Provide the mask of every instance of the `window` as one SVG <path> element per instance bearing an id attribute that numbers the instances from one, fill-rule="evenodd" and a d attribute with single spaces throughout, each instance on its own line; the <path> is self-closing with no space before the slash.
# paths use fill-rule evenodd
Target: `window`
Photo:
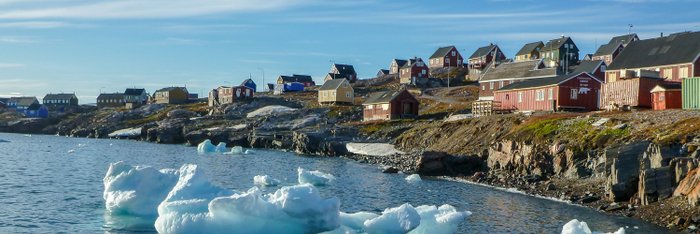
<path id="1" fill-rule="evenodd" d="M 424 69 L 420 72 L 424 75 L 426 74 L 426 70 Z"/>
<path id="2" fill-rule="evenodd" d="M 486 86 L 484 85 L 482 85 L 482 90 L 485 90 L 486 88 Z"/>
<path id="3" fill-rule="evenodd" d="M 613 72 L 609 72 L 611 73 L 607 73 L 607 78 L 606 82 L 616 81 L 617 79 L 617 73 Z"/>
<path id="4" fill-rule="evenodd" d="M 535 99 L 536 101 L 540 101 L 544 100 L 544 90 L 536 90 L 536 95 Z"/>
<path id="5" fill-rule="evenodd" d="M 518 92 L 518 101 L 520 104 L 523 100 L 523 92 Z"/>
<path id="6" fill-rule="evenodd" d="M 350 92 L 346 92 L 346 96 L 347 98 L 351 98 L 351 93 Z"/>
<path id="7" fill-rule="evenodd" d="M 549 100 L 553 100 L 553 88 L 549 88 L 548 92 L 549 96 L 548 98 Z"/>
<path id="8" fill-rule="evenodd" d="M 456 56 L 456 51 L 452 51 L 451 54 L 452 56 Z"/>
<path id="9" fill-rule="evenodd" d="M 689 77 L 688 71 L 689 71 L 688 67 L 683 67 L 679 69 L 679 79 L 685 78 Z"/>
<path id="10" fill-rule="evenodd" d="M 494 88 L 494 82 L 489 82 L 490 90 L 493 90 Z"/>
<path id="11" fill-rule="evenodd" d="M 659 101 L 664 101 L 665 99 L 665 95 L 663 93 L 659 93 Z"/>
<path id="12" fill-rule="evenodd" d="M 509 94 L 506 94 L 505 97 L 506 100 L 509 100 Z"/>
<path id="13" fill-rule="evenodd" d="M 570 99 L 571 98 L 573 100 L 577 100 L 578 94 L 578 89 L 571 89 Z"/>
<path id="14" fill-rule="evenodd" d="M 667 69 L 663 69 L 663 77 L 666 79 L 672 79 L 673 75 L 672 77 L 673 72 L 672 68 L 665 68 Z"/>
<path id="15" fill-rule="evenodd" d="M 504 85 L 504 81 L 500 81 L 499 83 L 499 87 L 501 87 L 501 89 Z"/>

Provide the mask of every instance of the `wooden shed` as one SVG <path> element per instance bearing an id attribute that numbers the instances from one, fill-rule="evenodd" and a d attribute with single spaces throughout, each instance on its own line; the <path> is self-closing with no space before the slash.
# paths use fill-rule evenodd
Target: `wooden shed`
<path id="1" fill-rule="evenodd" d="M 694 77 L 692 78 L 686 78 L 682 80 L 682 109 L 693 109 L 697 110 L 700 109 L 700 77 Z"/>
<path id="2" fill-rule="evenodd" d="M 603 84 L 602 89 L 602 97 L 601 106 L 607 109 L 615 109 L 628 107 L 629 108 L 651 108 L 651 90 L 657 85 L 663 81 L 662 79 L 650 77 L 642 77 L 640 78 L 630 78 L 607 83 Z"/>
<path id="3" fill-rule="evenodd" d="M 682 106 L 681 87 L 681 83 L 673 82 L 661 82 L 651 90 L 652 100 L 652 109 L 655 110 L 676 109 L 680 109 Z"/>
<path id="4" fill-rule="evenodd" d="M 388 120 L 408 118 L 414 118 L 418 116 L 419 110 L 419 102 L 415 97 L 406 90 L 400 91 L 389 91 L 379 92 L 371 94 L 363 104 L 363 121 L 384 120 Z"/>

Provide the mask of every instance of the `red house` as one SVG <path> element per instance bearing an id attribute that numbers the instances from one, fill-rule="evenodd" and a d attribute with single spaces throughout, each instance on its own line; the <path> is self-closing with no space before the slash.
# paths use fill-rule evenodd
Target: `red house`
<path id="1" fill-rule="evenodd" d="M 546 68 L 541 60 L 528 60 L 526 61 L 522 61 L 503 63 L 489 67 L 483 74 L 479 80 L 479 100 L 494 100 L 494 91 L 513 83 L 525 80 L 533 79 L 552 78 L 560 74 L 557 68 Z"/>
<path id="2" fill-rule="evenodd" d="M 434 53 L 429 59 L 429 68 L 438 68 L 461 67 L 463 64 L 463 58 L 455 46 L 449 46 L 443 47 L 437 49 Z"/>
<path id="3" fill-rule="evenodd" d="M 469 80 L 478 80 L 482 74 L 488 67 L 494 63 L 497 63 L 501 61 L 506 60 L 506 57 L 498 46 L 493 44 L 483 47 L 479 48 L 469 57 L 468 62 L 468 74 Z"/>
<path id="4" fill-rule="evenodd" d="M 681 83 L 664 82 L 659 84 L 651 90 L 652 102 L 652 110 L 678 109 L 682 108 L 682 88 Z"/>
<path id="5" fill-rule="evenodd" d="M 568 110 L 593 111 L 598 109 L 598 99 L 602 82 L 588 73 L 580 73 L 576 74 L 562 75 L 556 77 L 526 80 L 510 84 L 494 92 L 495 94 L 494 101 L 501 103 L 501 108 L 517 111 L 549 111 Z"/>
<path id="6" fill-rule="evenodd" d="M 363 121 L 384 120 L 388 120 L 408 118 L 414 118 L 418 116 L 419 110 L 419 103 L 417 99 L 406 90 L 400 91 L 389 91 L 379 92 L 371 94 L 363 104 Z"/>
<path id="7" fill-rule="evenodd" d="M 408 60 L 404 66 L 400 68 L 399 76 L 401 84 L 416 84 L 418 80 L 423 79 L 427 79 L 429 75 L 429 69 L 426 65 L 421 58 L 414 58 Z"/>

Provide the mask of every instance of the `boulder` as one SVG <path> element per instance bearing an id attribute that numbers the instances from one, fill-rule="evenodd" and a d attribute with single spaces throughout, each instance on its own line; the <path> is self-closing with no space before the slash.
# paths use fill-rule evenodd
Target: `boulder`
<path id="1" fill-rule="evenodd" d="M 606 162 L 610 162 L 609 167 L 609 175 L 606 181 L 606 192 L 610 200 L 615 201 L 627 201 L 637 192 L 640 169 L 640 162 L 644 154 L 650 143 L 646 141 L 642 141 L 623 145 L 618 147 L 612 148 L 605 151 Z"/>
<path id="2" fill-rule="evenodd" d="M 505 140 L 491 145 L 488 150 L 488 155 L 487 164 L 489 169 L 501 169 L 513 172 L 518 175 L 526 175 L 535 174 L 544 176 L 552 173 L 553 169 L 552 160 L 545 151 L 536 150 L 534 145 L 507 140 Z"/>
<path id="3" fill-rule="evenodd" d="M 673 172 L 669 166 L 666 167 L 654 168 L 643 170 L 640 175 L 639 181 L 638 194 L 641 205 L 648 205 L 659 200 L 671 197 L 675 188 Z"/>
<path id="4" fill-rule="evenodd" d="M 700 168 L 696 168 L 688 172 L 687 176 L 681 181 L 675 190 L 673 194 L 675 196 L 685 196 L 690 204 L 694 206 L 698 206 L 700 199 Z"/>
<path id="5" fill-rule="evenodd" d="M 670 161 L 669 165 L 671 169 L 674 176 L 674 184 L 677 185 L 679 184 L 681 180 L 685 178 L 690 170 L 696 169 L 700 161 L 699 159 L 683 157 L 678 157 L 680 158 L 675 158 Z"/>
<path id="6" fill-rule="evenodd" d="M 167 113 L 167 118 L 172 119 L 187 119 L 196 116 L 196 113 L 195 113 L 191 111 L 179 109 L 175 109 L 177 110 L 173 110 Z"/>

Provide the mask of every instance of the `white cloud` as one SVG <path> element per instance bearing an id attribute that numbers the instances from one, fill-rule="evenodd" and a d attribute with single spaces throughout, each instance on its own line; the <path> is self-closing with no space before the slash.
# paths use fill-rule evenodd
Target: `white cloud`
<path id="1" fill-rule="evenodd" d="M 76 24 L 58 21 L 20 21 L 18 22 L 0 22 L 0 28 L 12 28 L 35 29 L 42 29 L 55 28 L 78 27 L 91 27 L 90 25 L 82 24 Z"/>
<path id="2" fill-rule="evenodd" d="M 166 31 L 175 32 L 180 32 L 184 33 L 195 32 L 208 32 L 229 31 L 239 29 L 253 28 L 253 25 L 239 24 L 179 24 L 175 25 L 168 25 L 161 28 Z"/>
<path id="3" fill-rule="evenodd" d="M 268 0 L 264 1 L 252 0 L 201 0 L 197 1 L 187 0 L 150 0 L 146 1 L 138 0 L 103 1 L 77 0 L 67 2 L 61 6 L 38 6 L 34 3 L 28 7 L 20 7 L 13 9 L 6 9 L 0 13 L 0 19 L 36 19 L 59 18 L 84 19 L 108 19 L 161 18 L 190 17 L 215 14 L 278 10 L 306 4 L 312 0 Z M 5 0 L 6 4 L 23 5 L 15 1 L 9 1 Z"/>
<path id="4" fill-rule="evenodd" d="M 25 64 L 15 63 L 1 63 L 0 61 L 0 69 L 5 68 L 16 68 L 25 67 Z"/>
<path id="5" fill-rule="evenodd" d="M 11 44 L 19 44 L 34 43 L 38 43 L 39 41 L 32 37 L 20 36 L 0 36 L 0 44 L 4 43 Z"/>

